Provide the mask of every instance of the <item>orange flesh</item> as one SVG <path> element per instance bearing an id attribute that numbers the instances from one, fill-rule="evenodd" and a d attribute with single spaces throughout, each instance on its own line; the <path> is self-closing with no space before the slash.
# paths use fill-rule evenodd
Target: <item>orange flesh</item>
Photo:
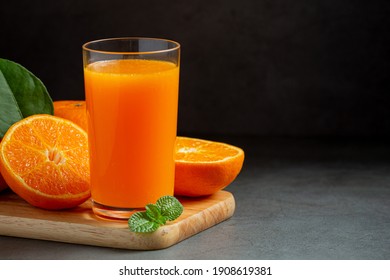
<path id="1" fill-rule="evenodd" d="M 3 153 L 6 157 L 8 166 L 20 181 L 25 183 L 28 187 L 45 195 L 69 196 L 78 195 L 83 192 L 89 192 L 89 167 L 88 162 L 83 162 L 81 158 L 88 159 L 88 151 L 87 147 L 81 145 L 80 138 L 84 137 L 84 141 L 86 141 L 86 135 L 82 136 L 78 130 L 67 131 L 71 134 L 61 134 L 61 128 L 56 121 L 52 121 L 45 119 L 43 122 L 37 119 L 16 129 L 9 140 L 5 138 L 3 146 Z"/>
<path id="2" fill-rule="evenodd" d="M 235 149 L 233 149 L 228 146 L 221 143 L 209 141 L 200 141 L 195 139 L 189 138 L 178 137 L 176 145 L 176 161 L 198 162 L 212 162 L 224 160 L 228 158 L 236 156 L 239 152 Z"/>

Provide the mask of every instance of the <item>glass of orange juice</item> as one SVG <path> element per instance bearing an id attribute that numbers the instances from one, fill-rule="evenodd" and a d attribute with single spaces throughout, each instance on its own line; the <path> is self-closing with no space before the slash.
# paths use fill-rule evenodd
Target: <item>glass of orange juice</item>
<path id="1" fill-rule="evenodd" d="M 91 193 L 94 213 L 100 216 L 111 218 L 127 219 L 136 210 L 142 209 L 149 203 L 155 203 L 157 199 L 164 195 L 173 195 L 174 187 L 174 149 L 177 126 L 179 77 L 180 45 L 176 42 L 170 40 L 150 38 L 115 38 L 92 41 L 83 45 L 84 79 L 87 111 L 90 159 Z"/>

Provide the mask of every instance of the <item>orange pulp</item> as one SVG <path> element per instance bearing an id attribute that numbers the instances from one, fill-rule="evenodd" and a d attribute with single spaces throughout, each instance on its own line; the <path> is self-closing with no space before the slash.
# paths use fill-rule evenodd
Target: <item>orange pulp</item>
<path id="1" fill-rule="evenodd" d="M 91 194 L 94 201 L 106 206 L 125 208 L 142 208 L 149 203 L 155 203 L 157 199 L 164 195 L 173 195 L 174 187 L 174 150 L 177 122 L 179 74 L 179 67 L 173 63 L 153 60 L 124 59 L 122 60 L 101 61 L 90 64 L 84 69 L 90 154 L 91 186 Z"/>

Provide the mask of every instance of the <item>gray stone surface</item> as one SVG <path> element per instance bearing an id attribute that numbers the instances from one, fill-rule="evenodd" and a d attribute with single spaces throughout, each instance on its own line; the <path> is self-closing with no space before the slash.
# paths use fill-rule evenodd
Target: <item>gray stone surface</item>
<path id="1" fill-rule="evenodd" d="M 235 195 L 237 207 L 234 216 L 228 220 L 167 249 L 155 251 L 132 251 L 52 242 L 0 236 L 0 259 L 390 259 L 390 146 L 382 142 L 367 142 L 325 140 L 262 139 L 258 138 L 213 138 L 243 147 L 246 152 L 246 160 L 241 174 L 227 189 Z"/>

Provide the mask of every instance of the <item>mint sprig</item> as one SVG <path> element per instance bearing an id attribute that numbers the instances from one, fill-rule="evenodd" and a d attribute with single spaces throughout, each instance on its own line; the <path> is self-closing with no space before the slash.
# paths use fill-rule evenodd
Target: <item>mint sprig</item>
<path id="1" fill-rule="evenodd" d="M 134 213 L 128 220 L 128 224 L 131 231 L 140 233 L 153 232 L 157 230 L 161 225 L 165 225 L 167 221 L 172 221 L 178 218 L 182 213 L 184 209 L 182 205 L 175 197 L 171 196 L 164 196 L 157 200 L 156 204 L 149 204 L 145 206 L 146 211 L 138 212 Z"/>

